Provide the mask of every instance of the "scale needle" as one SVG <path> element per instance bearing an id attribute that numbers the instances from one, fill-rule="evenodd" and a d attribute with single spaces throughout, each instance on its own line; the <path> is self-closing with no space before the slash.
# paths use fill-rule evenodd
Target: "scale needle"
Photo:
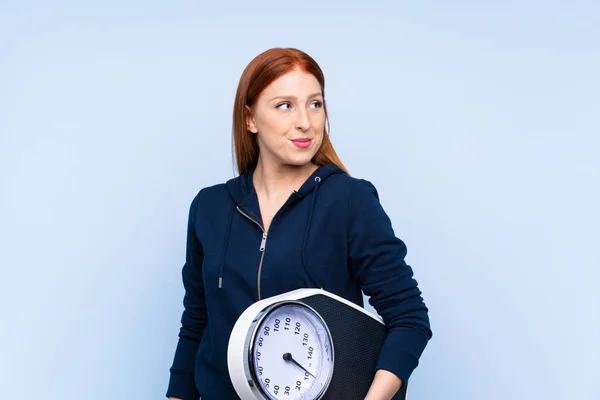
<path id="1" fill-rule="evenodd" d="M 302 369 L 311 376 L 316 379 L 316 377 L 305 368 L 301 365 L 293 358 L 291 353 L 287 353 L 283 354 L 283 359 L 287 361 L 290 361 L 295 364 Z"/>

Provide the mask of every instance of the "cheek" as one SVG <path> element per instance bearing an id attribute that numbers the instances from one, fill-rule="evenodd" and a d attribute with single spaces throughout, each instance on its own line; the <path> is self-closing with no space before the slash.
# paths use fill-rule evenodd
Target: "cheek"
<path id="1" fill-rule="evenodd" d="M 318 125 L 324 125 L 325 121 L 325 113 L 322 111 L 319 112 L 314 114 L 313 118 L 313 122 Z"/>
<path id="2" fill-rule="evenodd" d="M 315 129 L 319 135 L 320 136 L 322 137 L 324 133 L 325 125 L 325 117 L 324 113 L 319 115 L 315 115 L 312 121 L 312 124 Z"/>
<path id="3" fill-rule="evenodd" d="M 285 118 L 275 113 L 268 113 L 261 118 L 257 120 L 257 127 L 259 130 L 259 132 L 263 132 L 269 135 L 276 135 L 284 133 L 289 129 L 289 121 Z"/>
<path id="4" fill-rule="evenodd" d="M 317 143 L 315 143 L 315 147 L 314 150 L 315 154 L 320 150 L 323 143 L 323 139 L 324 135 L 322 132 L 319 136 Z"/>
<path id="5" fill-rule="evenodd" d="M 285 145 L 283 140 L 289 130 L 289 124 L 286 124 L 285 119 L 274 115 L 271 116 L 267 115 L 261 119 L 256 121 L 257 124 L 259 145 L 264 146 L 271 151 L 277 151 Z"/>

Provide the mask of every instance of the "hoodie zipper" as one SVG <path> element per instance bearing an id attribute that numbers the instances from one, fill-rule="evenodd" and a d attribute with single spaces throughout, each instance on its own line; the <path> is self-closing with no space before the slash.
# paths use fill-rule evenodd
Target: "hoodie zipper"
<path id="1" fill-rule="evenodd" d="M 260 245 L 259 250 L 261 254 L 257 275 L 257 279 L 258 301 L 262 300 L 261 299 L 261 273 L 262 267 L 265 251 L 268 234 L 264 229 L 261 224 L 242 211 L 239 206 L 236 206 L 237 210 L 244 216 L 256 224 L 261 229 L 263 233 L 262 238 Z"/>

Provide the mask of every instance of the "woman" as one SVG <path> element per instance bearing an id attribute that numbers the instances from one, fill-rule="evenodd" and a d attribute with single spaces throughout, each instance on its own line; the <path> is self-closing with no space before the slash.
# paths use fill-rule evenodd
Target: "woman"
<path id="1" fill-rule="evenodd" d="M 308 55 L 296 49 L 275 48 L 260 54 L 243 71 L 236 94 L 233 116 L 233 147 L 240 176 L 225 183 L 202 189 L 192 202 L 189 214 L 186 261 L 182 273 L 185 292 L 179 339 L 172 367 L 167 397 L 178 399 L 224 400 L 238 398 L 229 379 L 226 357 L 229 336 L 238 317 L 247 307 L 258 300 L 300 288 L 321 288 L 363 306 L 362 289 L 389 328 L 367 399 L 389 399 L 407 382 L 431 336 L 427 311 L 410 266 L 405 263 L 406 247 L 394 234 L 390 221 L 380 204 L 374 186 L 367 181 L 350 177 L 334 150 L 324 125 L 328 121 L 324 95 L 324 76 L 316 62 Z"/>

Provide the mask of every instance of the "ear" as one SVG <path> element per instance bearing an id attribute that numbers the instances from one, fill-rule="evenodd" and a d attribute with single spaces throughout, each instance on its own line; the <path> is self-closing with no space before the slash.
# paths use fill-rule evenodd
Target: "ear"
<path id="1" fill-rule="evenodd" d="M 249 131 L 255 134 L 258 133 L 258 129 L 256 127 L 252 113 L 252 111 L 249 106 L 246 105 L 246 126 Z"/>

